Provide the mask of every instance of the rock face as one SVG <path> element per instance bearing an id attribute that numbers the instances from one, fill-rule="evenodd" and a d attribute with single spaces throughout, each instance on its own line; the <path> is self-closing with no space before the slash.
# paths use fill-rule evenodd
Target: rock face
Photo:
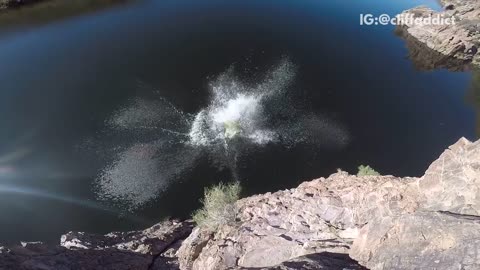
<path id="1" fill-rule="evenodd" d="M 159 223 L 145 230 L 120 233 L 111 233 L 103 236 L 83 233 L 69 233 L 61 237 L 61 246 L 48 246 L 41 243 L 23 243 L 18 246 L 0 248 L 0 270 L 6 270 L 20 269 L 25 270 L 93 270 L 97 269 L 114 270 L 161 270 L 178 269 L 178 261 L 175 256 L 176 251 L 179 247 L 179 242 L 188 236 L 192 229 L 192 222 L 180 222 L 171 220 Z"/>
<path id="2" fill-rule="evenodd" d="M 480 269 L 480 258 L 478 252 L 480 248 L 480 217 L 473 216 L 457 215 L 446 212 L 417 211 L 419 212 L 398 217 L 389 217 L 375 220 L 362 228 L 360 236 L 354 243 L 350 256 L 358 260 L 371 269 L 449 269 L 462 269 L 466 270 Z"/>
<path id="3" fill-rule="evenodd" d="M 335 173 L 329 177 L 306 182 L 294 189 L 248 197 L 237 202 L 240 219 L 235 227 L 224 225 L 213 234 L 198 228 L 183 242 L 178 254 L 182 269 L 248 269 L 254 267 L 268 269 L 291 269 L 284 264 L 290 262 L 300 262 L 313 254 L 334 254 L 338 256 L 349 256 L 370 269 L 480 269 L 480 230 L 479 200 L 480 196 L 480 142 L 472 143 L 465 139 L 461 139 L 441 155 L 421 178 L 399 178 L 391 176 L 369 176 L 357 177 L 344 172 Z"/>
<path id="4" fill-rule="evenodd" d="M 480 65 L 480 55 L 479 51 L 480 45 L 480 2 L 476 0 L 440 0 L 445 9 L 444 11 L 438 12 L 426 7 L 419 7 L 408 10 L 400 14 L 405 17 L 410 16 L 417 18 L 425 18 L 433 16 L 441 16 L 446 18 L 455 17 L 455 25 L 425 24 L 416 24 L 399 26 L 409 35 L 433 50 L 437 51 L 443 55 L 457 59 L 465 63 L 472 63 L 477 66 Z"/>
<path id="5" fill-rule="evenodd" d="M 462 138 L 447 150 L 429 167 L 424 176 L 417 178 L 385 176 L 356 176 L 340 171 L 327 178 L 322 178 L 301 184 L 297 188 L 245 198 L 237 202 L 238 220 L 234 225 L 223 225 L 213 232 L 198 227 L 194 228 L 191 222 L 165 221 L 145 230 L 122 233 L 111 233 L 103 236 L 71 232 L 62 236 L 60 246 L 51 247 L 40 243 L 24 243 L 18 246 L 0 248 L 0 269 L 49 270 L 91 269 L 120 270 L 171 270 L 175 269 L 194 270 L 219 270 L 274 269 L 278 270 L 315 269 L 480 269 L 480 141 L 472 143 Z"/>
<path id="6" fill-rule="evenodd" d="M 355 241 L 351 251 L 350 256 L 369 268 L 374 269 L 480 269 L 480 189 L 480 141 L 472 143 L 463 138 L 445 151 L 428 169 L 424 176 L 414 181 L 420 195 L 418 199 L 419 207 L 417 212 L 404 215 L 394 215 L 387 217 L 376 217 L 361 229 L 359 237 Z"/>

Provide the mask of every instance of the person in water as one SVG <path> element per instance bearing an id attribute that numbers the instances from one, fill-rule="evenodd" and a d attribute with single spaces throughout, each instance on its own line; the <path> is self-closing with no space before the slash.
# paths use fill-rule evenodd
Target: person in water
<path id="1" fill-rule="evenodd" d="M 226 121 L 224 124 L 224 135 L 225 139 L 232 139 L 241 134 L 242 133 L 242 129 L 240 123 L 237 121 Z"/>

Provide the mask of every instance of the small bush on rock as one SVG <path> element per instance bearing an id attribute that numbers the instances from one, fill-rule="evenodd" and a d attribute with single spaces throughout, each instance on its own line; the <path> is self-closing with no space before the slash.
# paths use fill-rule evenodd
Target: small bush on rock
<path id="1" fill-rule="evenodd" d="M 357 176 L 379 176 L 380 174 L 372 168 L 370 166 L 366 165 L 361 165 L 358 167 L 358 171 Z"/>
<path id="2" fill-rule="evenodd" d="M 205 189 L 204 197 L 202 200 L 203 207 L 195 212 L 192 217 L 197 225 L 205 229 L 212 230 L 216 230 L 219 226 L 228 224 L 232 225 L 235 221 L 237 216 L 237 211 L 235 203 L 239 198 L 241 190 L 240 182 L 233 182 L 235 183 L 226 184 L 220 183 L 219 185 L 208 188 Z"/>

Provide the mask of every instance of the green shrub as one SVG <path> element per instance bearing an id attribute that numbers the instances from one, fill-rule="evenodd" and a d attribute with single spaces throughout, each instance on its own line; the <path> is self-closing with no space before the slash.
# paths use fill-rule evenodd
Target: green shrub
<path id="1" fill-rule="evenodd" d="M 197 225 L 208 230 L 216 230 L 221 225 L 229 224 L 230 225 L 234 224 L 237 216 L 237 211 L 235 203 L 239 198 L 241 190 L 240 182 L 233 182 L 235 183 L 225 184 L 221 183 L 218 185 L 205 189 L 204 196 L 202 200 L 203 207 L 195 212 L 192 218 Z"/>
<path id="2" fill-rule="evenodd" d="M 361 165 L 358 167 L 358 171 L 357 176 L 376 176 L 380 175 L 379 173 L 369 166 L 367 165 Z"/>

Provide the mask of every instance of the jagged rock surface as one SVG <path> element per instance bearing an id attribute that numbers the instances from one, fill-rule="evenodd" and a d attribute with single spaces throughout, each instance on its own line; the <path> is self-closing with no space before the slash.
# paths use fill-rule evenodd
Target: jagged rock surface
<path id="1" fill-rule="evenodd" d="M 422 178 L 401 178 L 390 176 L 369 176 L 357 177 L 344 172 L 339 172 L 328 177 L 306 182 L 294 189 L 254 196 L 240 200 L 237 204 L 239 219 L 237 226 L 222 226 L 213 233 L 203 232 L 199 228 L 182 245 L 178 254 L 183 269 L 226 269 L 238 267 L 249 268 L 257 267 L 269 269 L 303 256 L 325 252 L 348 254 L 363 265 L 373 269 L 457 269 L 451 267 L 462 266 L 466 269 L 473 269 L 480 266 L 478 222 L 480 176 L 480 142 L 472 143 L 465 139 L 461 139 L 442 154 L 440 158 L 431 165 Z M 421 245 L 414 245 L 422 239 Z"/>
<path id="2" fill-rule="evenodd" d="M 412 214 L 377 217 L 361 229 L 359 237 L 355 240 L 350 256 L 371 269 L 480 269 L 480 145 L 480 141 L 472 143 L 462 137 L 458 142 L 442 153 L 439 159 L 432 163 L 423 177 L 416 180 L 416 185 L 421 195 L 418 199 L 420 210 Z"/>
<path id="3" fill-rule="evenodd" d="M 354 239 L 358 237 L 359 230 L 373 218 L 412 213 L 417 209 L 419 195 L 414 186 L 416 178 L 398 178 L 391 176 L 379 176 L 357 177 L 344 172 L 338 172 L 327 179 L 323 178 L 304 183 L 294 189 L 254 196 L 240 200 L 237 204 L 240 214 L 240 221 L 238 227 L 224 226 L 203 243 L 204 247 L 196 258 L 189 252 L 182 253 L 183 250 L 190 250 L 188 238 L 179 253 L 180 260 L 188 261 L 183 269 L 226 269 L 230 267 L 271 267 L 300 256 L 322 252 L 327 252 L 348 254 Z M 197 231 L 196 243 L 202 242 Z"/>
<path id="4" fill-rule="evenodd" d="M 415 24 L 398 26 L 405 29 L 407 33 L 430 48 L 444 55 L 458 59 L 466 63 L 472 63 L 475 65 L 480 65 L 480 1 L 474 0 L 441 0 L 441 4 L 445 7 L 445 10 L 438 12 L 426 7 L 417 7 L 403 12 L 401 15 L 405 17 L 412 16 L 415 18 L 427 18 L 433 16 L 441 16 L 446 18 L 455 17 L 455 25 Z"/>
<path id="5" fill-rule="evenodd" d="M 480 269 L 480 259 L 479 255 L 480 247 L 480 216 L 469 216 L 440 212 L 420 211 L 415 213 L 397 217 L 388 217 L 374 220 L 363 228 L 360 236 L 354 243 L 350 256 L 371 269 L 425 269 L 448 270 L 454 269 L 469 270 Z"/>

